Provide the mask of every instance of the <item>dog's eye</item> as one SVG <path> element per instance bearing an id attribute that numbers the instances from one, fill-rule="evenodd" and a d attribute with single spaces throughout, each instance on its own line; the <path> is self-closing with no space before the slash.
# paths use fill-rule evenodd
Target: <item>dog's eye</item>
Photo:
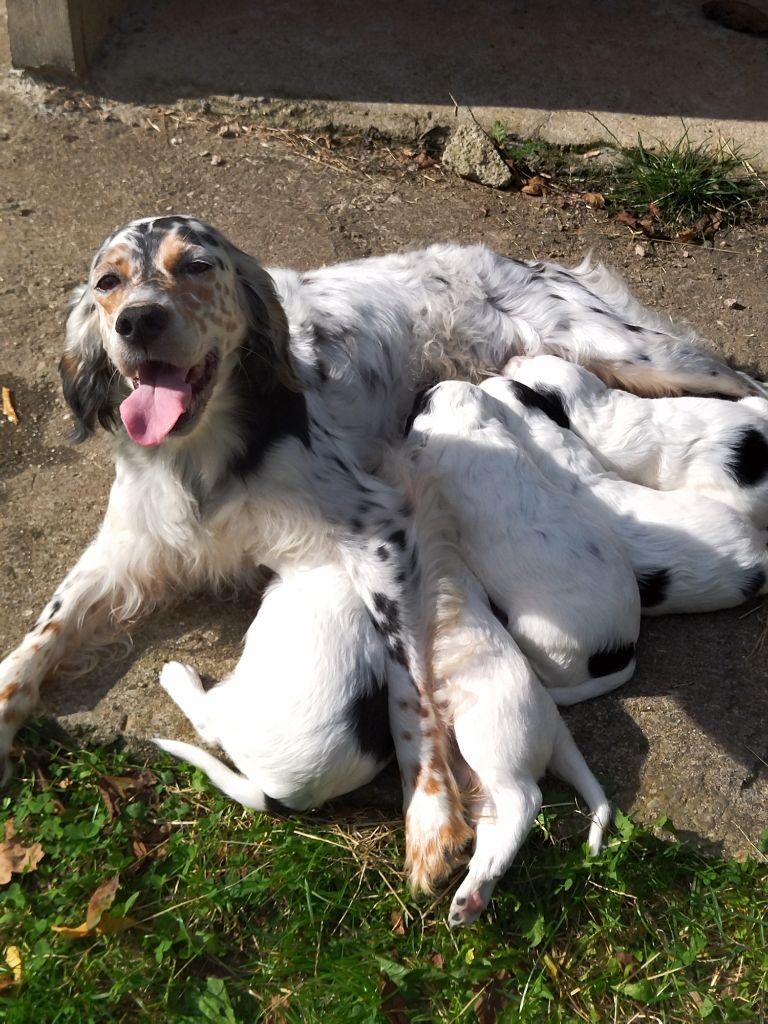
<path id="1" fill-rule="evenodd" d="M 120 278 L 115 273 L 109 273 L 102 276 L 96 283 L 96 288 L 100 291 L 111 291 L 120 284 Z"/>
<path id="2" fill-rule="evenodd" d="M 184 266 L 184 273 L 194 276 L 202 274 L 213 268 L 211 264 L 201 260 L 194 260 Z"/>

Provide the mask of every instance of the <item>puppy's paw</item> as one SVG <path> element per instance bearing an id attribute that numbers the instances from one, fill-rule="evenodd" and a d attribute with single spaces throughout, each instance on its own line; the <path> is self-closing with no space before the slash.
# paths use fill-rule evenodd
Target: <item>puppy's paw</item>
<path id="1" fill-rule="evenodd" d="M 463 925 L 470 925 L 477 920 L 482 912 L 488 904 L 482 895 L 482 888 L 475 885 L 467 886 L 466 880 L 454 897 L 449 914 L 449 925 L 453 928 L 459 928 Z"/>
<path id="2" fill-rule="evenodd" d="M 184 665 L 178 662 L 169 662 L 164 665 L 160 675 L 160 685 L 177 704 L 183 704 L 178 698 L 189 692 L 203 692 L 202 683 L 196 671 L 190 666 Z"/>

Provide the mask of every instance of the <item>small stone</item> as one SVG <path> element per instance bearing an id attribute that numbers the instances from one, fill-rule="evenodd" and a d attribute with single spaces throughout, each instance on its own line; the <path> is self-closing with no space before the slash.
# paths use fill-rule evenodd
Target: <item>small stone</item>
<path id="1" fill-rule="evenodd" d="M 504 188 L 509 186 L 513 179 L 512 173 L 488 136 L 478 127 L 469 125 L 457 128 L 452 134 L 443 154 L 442 164 L 463 178 L 494 188 Z"/>
<path id="2" fill-rule="evenodd" d="M 726 308 L 737 310 L 743 310 L 746 308 L 745 305 L 736 299 L 730 298 L 725 300 L 725 304 Z"/>
<path id="3" fill-rule="evenodd" d="M 634 247 L 634 252 L 637 257 L 643 258 L 648 256 L 648 249 L 646 245 L 641 243 L 636 243 Z"/>
<path id="4" fill-rule="evenodd" d="M 214 166 L 220 166 L 224 164 L 224 158 L 217 154 L 213 154 L 210 159 L 210 163 Z"/>

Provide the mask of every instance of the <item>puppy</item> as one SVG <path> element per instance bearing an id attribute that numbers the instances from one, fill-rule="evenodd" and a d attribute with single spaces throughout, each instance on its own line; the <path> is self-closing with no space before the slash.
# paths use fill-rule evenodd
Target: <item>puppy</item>
<path id="1" fill-rule="evenodd" d="M 247 634 L 242 656 L 234 671 L 206 693 L 194 668 L 174 662 L 165 665 L 159 682 L 184 713 L 205 743 L 220 745 L 238 768 L 236 772 L 199 747 L 167 739 L 154 740 L 161 748 L 201 768 L 216 787 L 241 804 L 259 811 L 306 810 L 369 782 L 390 759 L 393 749 L 388 722 L 388 660 L 385 648 L 343 568 L 331 563 L 313 568 L 290 568 L 267 589 L 258 613 Z"/>
<path id="2" fill-rule="evenodd" d="M 475 385 L 455 381 L 439 384 L 426 393 L 414 419 L 411 434 L 418 471 L 434 479 L 459 524 L 459 546 L 466 561 L 500 611 L 509 630 L 558 704 L 568 704 L 601 694 L 622 684 L 633 675 L 640 618 L 639 591 L 626 552 L 609 527 L 588 515 L 579 499 L 549 482 L 501 420 L 498 404 Z"/>
<path id="3" fill-rule="evenodd" d="M 474 794 L 470 809 L 476 832 L 474 850 L 465 875 L 454 896 L 449 913 L 449 924 L 455 926 L 473 922 L 483 912 L 499 879 L 506 873 L 541 808 L 542 795 L 537 782 L 548 770 L 570 784 L 589 806 L 592 821 L 588 841 L 590 853 L 596 855 L 600 850 L 603 833 L 611 818 L 607 797 L 587 765 L 551 697 L 512 638 L 492 613 L 485 593 L 469 572 L 459 569 L 456 578 L 462 597 L 451 610 L 451 600 L 444 598 L 435 653 L 436 696 L 442 699 L 458 750 L 455 772 Z M 397 710 L 393 715 L 393 728 L 397 731 Z"/>
<path id="4" fill-rule="evenodd" d="M 684 397 L 644 399 L 620 390 L 610 389 L 595 375 L 574 363 L 549 355 L 527 358 L 516 357 L 507 364 L 503 373 L 529 386 L 560 411 L 559 422 L 575 431 L 605 466 L 631 482 L 663 490 L 682 488 L 700 492 L 731 506 L 762 528 L 768 526 L 768 401 L 756 396 L 732 402 L 715 398 Z"/>
<path id="5" fill-rule="evenodd" d="M 730 507 L 707 496 L 684 490 L 658 491 L 631 483 L 607 471 L 574 432 L 562 428 L 559 412 L 552 409 L 551 396 L 538 394 L 517 380 L 493 378 L 480 385 L 483 391 L 497 400 L 498 418 L 553 485 L 568 491 L 581 502 L 591 520 L 607 525 L 624 544 L 639 584 L 642 609 L 645 614 L 708 612 L 735 606 L 756 595 L 768 592 L 768 535 Z"/>

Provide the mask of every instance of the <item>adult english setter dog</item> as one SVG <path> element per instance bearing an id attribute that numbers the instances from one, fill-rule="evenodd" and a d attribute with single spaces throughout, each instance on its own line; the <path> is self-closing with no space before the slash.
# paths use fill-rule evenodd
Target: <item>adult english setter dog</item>
<path id="1" fill-rule="evenodd" d="M 301 273 L 266 269 L 211 227 L 190 216 L 165 216 L 135 220 L 108 237 L 93 259 L 88 282 L 74 293 L 61 365 L 64 393 L 75 418 L 75 440 L 82 441 L 99 425 L 115 434 L 116 475 L 102 527 L 20 644 L 0 665 L 0 762 L 6 779 L 12 736 L 36 705 L 41 684 L 82 649 L 108 640 L 123 625 L 183 592 L 249 580 L 260 566 L 341 561 L 387 648 L 409 714 L 425 771 L 405 782 L 406 854 L 416 886 L 438 877 L 470 836 L 431 697 L 431 612 L 422 599 L 420 555 L 407 499 L 375 474 L 384 447 L 400 438 L 417 390 L 442 378 L 478 379 L 499 371 L 515 354 L 555 353 L 583 364 L 606 382 L 644 395 L 688 393 L 741 397 L 759 392 L 759 385 L 696 347 L 695 338 L 644 307 L 606 269 L 585 263 L 571 271 L 553 264 L 505 258 L 481 246 L 443 245 Z"/>

